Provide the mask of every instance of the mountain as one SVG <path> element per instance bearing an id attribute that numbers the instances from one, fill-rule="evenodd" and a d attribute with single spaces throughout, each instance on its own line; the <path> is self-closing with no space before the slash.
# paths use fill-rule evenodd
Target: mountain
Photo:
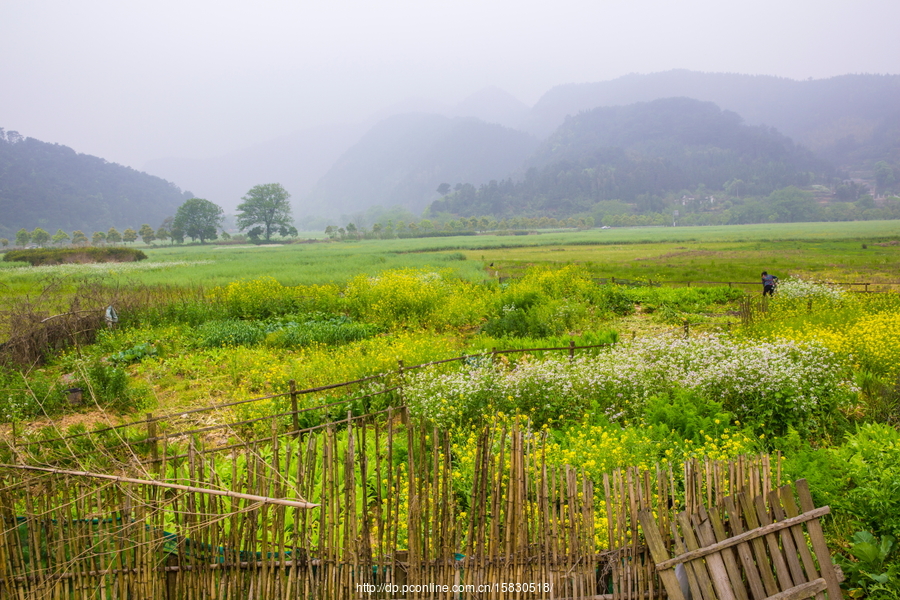
<path id="1" fill-rule="evenodd" d="M 441 183 L 470 182 L 478 184 L 502 177 L 520 166 L 537 146 L 537 140 L 528 134 L 472 118 L 452 118 L 429 114 L 404 114 L 383 120 L 364 135 L 360 141 L 347 151 L 318 182 L 311 196 L 311 211 L 334 216 L 363 210 L 372 205 L 392 206 L 397 205 L 418 212 L 439 196 L 435 190 Z"/>
<path id="2" fill-rule="evenodd" d="M 259 183 L 279 182 L 292 194 L 292 202 L 298 215 L 309 214 L 318 209 L 309 207 L 309 196 L 318 181 L 369 129 L 398 114 L 422 113 L 451 117 L 473 117 L 489 123 L 495 123 L 509 127 L 517 127 L 530 108 L 510 94 L 496 87 L 488 87 L 472 94 L 454 106 L 421 98 L 409 98 L 378 111 L 362 123 L 332 125 L 310 128 L 219 156 L 200 159 L 170 157 L 152 160 L 144 165 L 147 171 L 168 179 L 178 181 L 202 197 L 209 199 L 232 211 L 250 188 Z"/>
<path id="3" fill-rule="evenodd" d="M 508 181 L 482 187 L 468 186 L 431 204 L 430 213 L 444 212 L 464 216 L 494 215 L 499 218 L 522 214 L 542 214 L 565 216 L 590 210 L 596 202 L 615 200 L 638 204 L 641 210 L 659 210 L 664 196 L 704 187 L 718 191 L 729 185 L 739 185 L 741 194 L 764 195 L 791 185 L 809 185 L 814 177 L 828 177 L 831 171 L 828 165 L 771 128 L 745 125 L 737 113 L 722 110 L 713 103 L 684 98 L 671 98 L 623 106 L 598 108 L 568 117 L 525 163 L 527 170 L 524 180 L 518 182 Z"/>
<path id="4" fill-rule="evenodd" d="M 478 91 L 459 102 L 452 110 L 451 116 L 473 117 L 489 123 L 493 123 L 512 128 L 518 128 L 530 110 L 528 106 L 507 92 L 499 88 L 492 86 Z"/>
<path id="5" fill-rule="evenodd" d="M 59 228 L 69 233 L 76 229 L 88 233 L 114 226 L 121 229 L 129 227 L 138 228 L 145 222 L 157 228 L 166 217 L 171 216 L 191 193 L 182 191 L 174 184 L 160 178 L 92 156 L 78 153 L 69 147 L 44 142 L 0 129 L 0 236 L 11 239 L 18 229 L 40 227 L 52 233 Z"/>
<path id="6" fill-rule="evenodd" d="M 294 205 L 298 205 L 341 154 L 361 137 L 366 128 L 363 124 L 326 125 L 300 131 L 216 157 L 201 159 L 167 158 L 150 161 L 145 166 L 147 171 L 180 182 L 200 196 L 219 204 L 228 211 L 234 210 L 241 199 L 254 185 L 268 183 L 280 183 L 291 194 Z"/>
<path id="7" fill-rule="evenodd" d="M 537 102 L 523 121 L 521 129 L 541 138 L 551 135 L 563 122 L 566 116 L 604 106 L 625 105 L 669 97 L 686 97 L 712 102 L 724 109 L 736 112 L 750 125 L 765 125 L 773 127 L 837 166 L 849 168 L 870 168 L 874 162 L 885 159 L 900 165 L 900 81 L 900 75 L 846 75 L 826 79 L 799 81 L 779 77 L 722 73 L 705 73 L 681 70 L 643 75 L 633 74 L 602 82 L 563 85 L 552 88 Z"/>

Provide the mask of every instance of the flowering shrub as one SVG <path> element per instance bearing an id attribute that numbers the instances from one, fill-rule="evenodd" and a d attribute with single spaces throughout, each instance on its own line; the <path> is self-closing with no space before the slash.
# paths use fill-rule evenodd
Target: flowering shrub
<path id="1" fill-rule="evenodd" d="M 629 314 L 633 308 L 632 302 L 626 298 L 619 286 L 613 285 L 598 286 L 584 269 L 575 265 L 569 265 L 561 269 L 530 268 L 522 278 L 504 285 L 491 313 L 482 330 L 486 334 L 496 338 L 544 337 L 561 334 L 583 327 L 591 317 L 612 314 Z"/>
<path id="2" fill-rule="evenodd" d="M 209 295 L 212 300 L 224 304 L 230 317 L 244 319 L 262 319 L 273 316 L 289 314 L 303 308 L 305 288 L 284 286 L 272 277 L 262 277 L 254 280 L 240 280 L 231 282 L 227 286 L 214 288 Z"/>
<path id="3" fill-rule="evenodd" d="M 785 326 L 778 330 L 778 335 L 784 338 L 796 340 L 813 340 L 835 352 L 844 354 L 852 358 L 857 367 L 890 379 L 895 378 L 900 372 L 900 312 L 880 312 L 861 316 L 855 319 L 847 318 L 843 323 L 829 324 L 809 324 L 793 326 Z"/>
<path id="4" fill-rule="evenodd" d="M 778 292 L 776 298 L 782 302 L 802 299 L 806 300 L 813 299 L 824 301 L 829 304 L 833 304 L 842 300 L 845 294 L 840 288 L 824 283 L 804 280 L 799 278 L 789 277 L 784 280 L 779 282 L 777 288 Z"/>
<path id="5" fill-rule="evenodd" d="M 359 276 L 350 281 L 345 291 L 347 307 L 354 317 L 389 328 L 400 326 L 417 326 L 442 328 L 462 326 L 479 322 L 484 314 L 488 288 L 478 286 L 431 271 L 408 269 L 389 270 L 373 277 Z"/>
<path id="6" fill-rule="evenodd" d="M 676 388 L 694 390 L 702 398 L 718 401 L 739 419 L 754 424 L 761 434 L 781 434 L 791 425 L 806 432 L 820 427 L 822 417 L 832 411 L 853 388 L 837 355 L 820 345 L 789 342 L 740 342 L 717 336 L 687 339 L 671 337 L 648 338 L 622 344 L 593 356 L 581 356 L 572 361 L 557 356 L 539 361 L 522 361 L 509 370 L 501 364 L 472 366 L 466 371 L 439 374 L 425 373 L 415 376 L 406 392 L 412 409 L 420 414 L 441 423 L 466 423 L 494 411 L 523 412 L 540 424 L 554 420 L 570 421 L 587 413 L 612 419 L 639 416 L 648 397 Z"/>

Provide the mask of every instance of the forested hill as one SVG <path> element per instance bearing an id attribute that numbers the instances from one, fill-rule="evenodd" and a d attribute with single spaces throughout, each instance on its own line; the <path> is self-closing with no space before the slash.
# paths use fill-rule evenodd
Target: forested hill
<path id="1" fill-rule="evenodd" d="M 0 129 L 0 237 L 11 238 L 18 229 L 40 227 L 51 232 L 59 228 L 69 232 L 76 230 L 88 232 L 117 227 L 139 227 L 143 222 L 157 227 L 168 216 L 174 215 L 177 208 L 191 194 L 160 178 L 89 155 L 77 153 L 69 147 L 47 143 Z"/>
<path id="2" fill-rule="evenodd" d="M 741 195 L 764 195 L 789 185 L 808 185 L 817 177 L 830 175 L 830 168 L 805 149 L 797 146 L 788 138 L 771 129 L 744 125 L 738 114 L 720 109 L 712 103 L 683 98 L 671 98 L 626 106 L 597 108 L 569 118 L 526 162 L 527 171 L 522 181 L 495 183 L 479 188 L 465 186 L 431 205 L 431 214 L 445 212 L 463 216 L 490 215 L 501 217 L 516 215 L 544 215 L 565 216 L 590 210 L 595 203 L 604 200 L 619 200 L 636 204 L 639 211 L 655 211 L 661 208 L 663 196 L 704 186 L 714 191 L 739 184 Z"/>
<path id="3" fill-rule="evenodd" d="M 730 73 L 706 73 L 684 70 L 672 70 L 658 73 L 627 75 L 610 81 L 561 85 L 549 90 L 533 107 L 520 128 L 542 138 L 551 135 L 567 116 L 602 106 L 626 105 L 669 97 L 687 97 L 714 102 L 717 106 L 739 113 L 748 124 L 773 126 L 839 168 L 868 170 L 880 159 L 900 165 L 900 75 L 851 74 L 823 79 L 798 81 L 779 77 Z"/>

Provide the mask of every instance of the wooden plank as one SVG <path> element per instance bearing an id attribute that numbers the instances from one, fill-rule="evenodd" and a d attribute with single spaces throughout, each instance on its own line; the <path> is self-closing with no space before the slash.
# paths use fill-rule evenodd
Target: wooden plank
<path id="1" fill-rule="evenodd" d="M 771 560 L 775 567 L 776 576 L 783 591 L 794 586 L 789 569 L 786 563 L 785 558 L 779 546 L 777 536 L 770 532 L 765 535 L 765 540 L 769 550 Z M 760 525 L 764 528 L 782 524 L 785 522 L 772 524 L 766 510 L 762 495 L 758 495 L 752 500 Z M 752 511 L 751 507 L 747 507 L 746 511 Z"/>
<path id="2" fill-rule="evenodd" d="M 779 589 L 775 580 L 766 555 L 765 546 L 760 538 L 756 537 L 750 540 L 753 552 L 763 585 L 766 591 L 766 595 L 772 595 L 778 593 Z M 729 525 L 736 537 L 745 532 L 742 522 L 742 504 L 740 500 L 746 493 L 741 492 L 735 496 L 726 498 L 726 504 L 729 514 Z M 751 514 L 747 517 L 749 527 L 751 522 L 756 523 L 755 515 Z M 734 502 L 737 497 L 738 503 Z"/>
<path id="3" fill-rule="evenodd" d="M 753 600 L 765 600 L 766 596 L 758 570 L 754 561 L 749 543 L 745 542 L 737 545 L 736 549 L 742 565 L 753 596 Z M 722 542 L 728 539 L 728 535 L 720 518 L 717 511 L 711 511 L 710 516 L 714 532 L 718 541 Z M 730 512 L 735 510 L 731 496 L 723 498 L 723 502 L 726 511 Z"/>
<path id="4" fill-rule="evenodd" d="M 726 569 L 733 593 L 738 600 L 749 600 L 746 591 L 742 578 L 740 568 L 735 559 L 733 550 L 730 548 L 722 549 L 721 556 Z M 700 524 L 700 528 L 697 531 L 701 541 L 705 545 L 711 545 L 717 542 L 717 538 L 720 531 L 724 536 L 724 529 L 716 509 L 712 509 L 707 516 L 707 520 Z"/>
<path id="5" fill-rule="evenodd" d="M 840 600 L 842 596 L 838 579 L 833 566 L 830 553 L 827 547 L 819 520 L 813 520 L 806 525 L 820 568 L 821 574 L 826 581 L 829 600 Z M 810 511 L 814 505 L 806 479 L 800 479 L 795 483 L 800 501 L 800 505 L 804 512 Z"/>
<path id="6" fill-rule="evenodd" d="M 702 597 L 709 600 L 716 600 L 716 591 L 707 569 L 707 565 L 701 560 L 693 560 L 686 562 L 685 567 L 689 573 L 692 570 L 699 586 L 702 591 Z M 680 523 L 684 546 L 688 551 L 700 549 L 700 545 L 694 533 L 689 520 L 690 518 L 689 514 L 685 511 L 677 515 L 677 522 Z M 676 546 L 680 541 L 675 537 Z M 733 600 L 733 598 L 729 598 L 726 600 Z"/>
<path id="7" fill-rule="evenodd" d="M 805 569 L 808 580 L 816 579 L 819 575 L 813 558 L 808 547 L 808 543 L 802 527 L 799 525 L 791 528 L 798 549 Z M 788 518 L 799 515 L 799 510 L 794 499 L 792 486 L 788 485 L 779 488 L 781 497 L 781 502 L 784 507 L 785 514 Z"/>
<path id="8" fill-rule="evenodd" d="M 639 518 L 642 529 L 649 548 L 654 561 L 658 563 L 664 561 L 668 556 L 668 551 L 662 537 L 659 532 L 658 527 L 650 510 L 642 510 L 639 514 Z M 665 587 L 668 595 L 671 600 L 686 600 L 681 591 L 680 585 L 675 575 L 674 570 L 672 568 L 659 571 L 659 576 Z"/>
<path id="9" fill-rule="evenodd" d="M 799 551 L 792 531 L 793 527 L 780 532 L 781 543 L 794 583 L 798 585 L 809 581 L 804 572 L 799 559 Z M 776 489 L 769 492 L 768 496 L 769 500 L 769 504 L 776 520 L 780 522 L 786 519 L 785 513 L 781 506 L 780 492 Z"/>
<path id="10" fill-rule="evenodd" d="M 813 581 L 798 585 L 789 589 L 769 597 L 767 600 L 803 600 L 817 595 L 828 587 L 825 579 L 820 578 Z"/>
<path id="11" fill-rule="evenodd" d="M 725 548 L 731 547 L 763 536 L 772 534 L 789 527 L 814 520 L 830 513 L 830 507 L 815 508 L 796 517 L 764 526 L 758 526 L 748 531 L 735 536 L 726 541 L 717 543 L 710 546 L 690 551 L 656 565 L 658 570 L 668 568 L 680 563 L 696 559 L 712 553 L 718 552 Z M 758 522 L 755 518 L 753 522 Z"/>
<path id="12" fill-rule="evenodd" d="M 729 573 L 725 565 L 724 559 L 721 552 L 706 555 L 705 559 L 712 583 L 716 591 L 718 600 L 735 600 L 736 596 L 732 588 L 732 579 L 733 573 Z M 692 519 L 695 531 L 700 544 L 710 544 L 715 542 L 709 521 L 700 519 L 698 515 L 694 515 Z M 738 587 L 743 588 L 743 585 L 738 575 L 737 580 Z M 731 553 L 730 547 L 721 551 Z"/>

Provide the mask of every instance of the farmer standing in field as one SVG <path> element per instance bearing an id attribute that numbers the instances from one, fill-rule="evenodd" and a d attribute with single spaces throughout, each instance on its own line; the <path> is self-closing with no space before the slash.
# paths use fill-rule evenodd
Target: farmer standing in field
<path id="1" fill-rule="evenodd" d="M 773 296 L 778 279 L 775 275 L 769 275 L 766 271 L 762 271 L 763 296 Z"/>

